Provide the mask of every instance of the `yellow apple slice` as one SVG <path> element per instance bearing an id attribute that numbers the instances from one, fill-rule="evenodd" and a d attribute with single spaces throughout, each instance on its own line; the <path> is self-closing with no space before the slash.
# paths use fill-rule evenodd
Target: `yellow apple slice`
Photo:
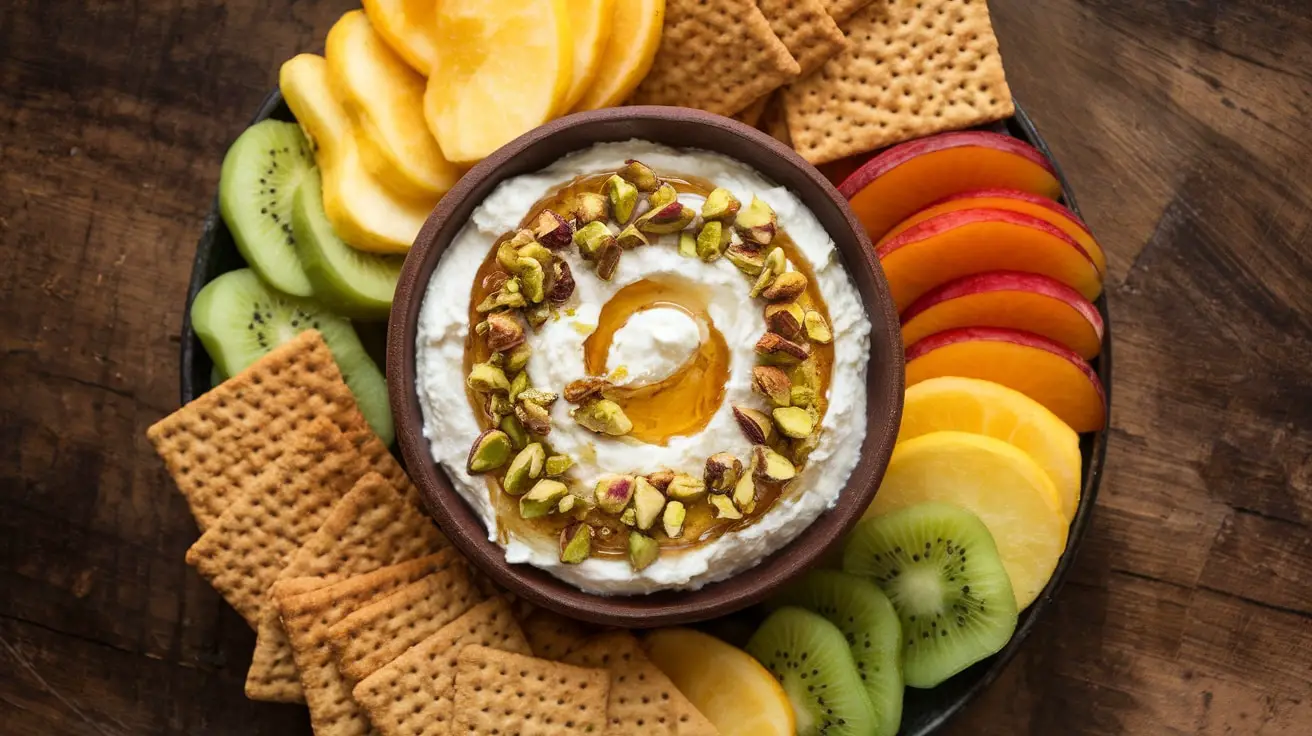
<path id="1" fill-rule="evenodd" d="M 647 74 L 651 67 L 660 44 L 665 12 L 665 0 L 618 0 L 615 4 L 610 39 L 601 57 L 603 61 L 592 84 L 573 107 L 573 111 L 584 111 L 616 106 L 625 101 Z"/>
<path id="2" fill-rule="evenodd" d="M 747 653 L 706 634 L 688 629 L 676 628 L 654 630 L 643 640 L 650 658 L 722 736 L 790 736 L 794 733 L 795 717 L 787 695 L 768 670 Z"/>
<path id="3" fill-rule="evenodd" d="M 897 444 L 877 493 L 865 516 L 870 517 L 931 501 L 952 504 L 968 510 L 980 518 L 992 534 L 1021 610 L 1033 602 L 1050 578 L 1066 545 L 1068 525 L 1060 510 L 1060 501 L 1049 477 L 1033 459 L 1012 445 L 991 437 L 952 431 L 937 431 Z"/>
<path id="4" fill-rule="evenodd" d="M 437 0 L 362 0 L 365 12 L 376 30 L 402 59 L 416 71 L 425 76 L 429 75 L 436 55 L 433 29 L 435 22 Z"/>
<path id="5" fill-rule="evenodd" d="M 423 119 L 422 108 L 425 80 L 398 57 L 375 31 L 362 10 L 347 12 L 328 32 L 325 51 L 331 78 L 348 113 L 357 127 L 359 148 L 364 165 L 392 189 L 404 195 L 418 199 L 439 197 L 451 188 L 462 172 L 445 158 Z"/>
<path id="6" fill-rule="evenodd" d="M 512 140 L 551 119 L 568 93 L 572 78 L 574 52 L 566 0 L 442 0 L 435 24 L 436 53 L 424 100 L 425 118 L 447 159 L 458 164 L 474 164 Z"/>
<path id="7" fill-rule="evenodd" d="M 422 200 L 403 197 L 392 191 L 363 165 L 353 124 L 333 89 L 327 61 L 318 55 L 301 54 L 285 62 L 281 68 L 279 81 L 282 94 L 306 134 L 315 144 L 317 162 L 322 176 L 325 213 L 334 230 L 345 242 L 360 250 L 387 253 L 406 253 L 435 203 L 435 199 Z"/>
<path id="8" fill-rule="evenodd" d="M 574 46 L 574 57 L 572 81 L 568 92 L 558 112 L 563 114 L 573 109 L 592 85 L 600 69 L 603 57 L 612 32 L 616 5 L 630 0 L 565 0 L 570 14 L 569 19 Z"/>
<path id="9" fill-rule="evenodd" d="M 1000 384 L 979 379 L 958 377 L 937 377 L 920 382 L 907 388 L 898 441 L 902 442 L 931 432 L 949 430 L 985 435 L 1005 441 L 1029 455 L 1050 477 L 1060 498 L 1063 515 L 1069 523 L 1073 518 L 1080 498 L 1082 461 L 1078 435 L 1047 408 L 1020 392 Z"/>

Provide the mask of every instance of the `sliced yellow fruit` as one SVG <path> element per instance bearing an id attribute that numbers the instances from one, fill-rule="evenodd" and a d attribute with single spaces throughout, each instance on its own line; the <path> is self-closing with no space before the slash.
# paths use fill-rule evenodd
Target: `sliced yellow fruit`
<path id="1" fill-rule="evenodd" d="M 573 107 L 573 111 L 584 111 L 616 106 L 625 101 L 649 72 L 660 44 L 665 12 L 665 0 L 618 0 L 615 4 L 610 39 L 602 53 L 602 63 L 591 85 Z"/>
<path id="2" fill-rule="evenodd" d="M 571 84 L 574 52 L 566 0 L 442 0 L 435 24 L 436 53 L 424 100 L 425 118 L 447 159 L 458 164 L 474 164 L 510 141 L 551 119 L 563 102 Z"/>
<path id="3" fill-rule="evenodd" d="M 285 62 L 280 71 L 280 88 L 289 107 L 316 148 L 316 159 L 322 176 L 325 213 L 334 230 L 345 242 L 360 250 L 388 253 L 406 253 L 435 203 L 435 199 L 412 199 L 401 196 L 392 191 L 364 165 L 358 148 L 356 128 L 334 90 L 326 60 L 318 55 L 301 54 Z"/>
<path id="4" fill-rule="evenodd" d="M 950 430 L 985 435 L 1007 442 L 1029 455 L 1050 477 L 1060 498 L 1062 513 L 1068 522 L 1073 519 L 1080 498 L 1082 461 L 1078 434 L 1043 405 L 1016 390 L 990 381 L 959 377 L 939 377 L 920 382 L 907 389 L 898 441 L 902 442 L 935 431 Z"/>
<path id="5" fill-rule="evenodd" d="M 616 4 L 626 2 L 630 0 L 566 0 L 570 15 L 569 19 L 574 46 L 574 58 L 572 80 L 569 90 L 558 112 L 563 114 L 571 110 L 582 98 L 597 77 L 612 30 Z"/>
<path id="6" fill-rule="evenodd" d="M 434 34 L 437 0 L 363 0 L 362 4 L 369 19 L 377 31 L 397 54 L 416 71 L 425 76 L 429 75 L 436 55 Z"/>
<path id="7" fill-rule="evenodd" d="M 1068 525 L 1060 510 L 1060 501 L 1049 477 L 1032 458 L 1008 443 L 988 436 L 941 430 L 901 442 L 895 448 L 875 498 L 865 515 L 874 516 L 931 501 L 956 505 L 975 513 L 991 532 L 1014 589 L 1019 609 L 1024 609 L 1037 597 L 1051 576 L 1066 545 Z"/>
<path id="8" fill-rule="evenodd" d="M 774 677 L 749 654 L 709 635 L 688 629 L 676 628 L 654 630 L 644 639 L 649 657 L 723 736 L 793 736 L 795 725 L 795 717 L 786 694 Z"/>
<path id="9" fill-rule="evenodd" d="M 375 30 L 362 10 L 347 12 L 328 32 L 325 51 L 331 78 L 348 114 L 357 127 L 359 148 L 364 165 L 393 190 L 414 198 L 438 198 L 450 189 L 461 175 L 460 169 L 446 160 L 424 121 L 422 107 L 426 80 L 402 61 Z"/>

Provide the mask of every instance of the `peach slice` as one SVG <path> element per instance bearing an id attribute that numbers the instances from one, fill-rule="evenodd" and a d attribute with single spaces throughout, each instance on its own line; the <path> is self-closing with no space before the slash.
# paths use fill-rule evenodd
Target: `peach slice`
<path id="1" fill-rule="evenodd" d="M 897 442 L 903 442 L 937 431 L 959 431 L 988 436 L 1007 442 L 1029 455 L 1049 476 L 1060 499 L 1062 514 L 1068 522 L 1072 520 L 1078 507 L 1081 490 L 1082 458 L 1077 434 L 1048 409 L 1022 393 L 996 383 L 977 379 L 946 376 L 922 381 L 906 390 L 904 407 Z"/>
<path id="2" fill-rule="evenodd" d="M 932 203 L 959 192 L 985 188 L 1016 189 L 1055 199 L 1062 193 L 1054 168 L 1040 152 L 1022 141 L 1005 135 L 984 131 L 964 131 L 938 135 L 894 146 L 867 162 L 842 182 L 838 189 L 846 197 L 873 240 L 878 241 L 896 224 Z"/>
<path id="3" fill-rule="evenodd" d="M 1035 600 L 1052 574 L 1067 543 L 1068 523 L 1060 512 L 1059 499 L 1049 477 L 1035 461 L 1016 447 L 992 437 L 952 431 L 936 431 L 898 444 L 894 450 L 883 479 L 866 516 L 871 517 L 928 502 L 949 503 L 970 511 L 979 517 L 992 534 L 1004 566 L 1010 578 L 1018 607 L 1022 610 Z"/>
<path id="4" fill-rule="evenodd" d="M 425 76 L 429 75 L 437 53 L 435 32 L 436 0 L 361 0 L 364 10 L 374 27 L 396 53 L 400 56 L 416 71 Z"/>
<path id="5" fill-rule="evenodd" d="M 966 209 L 987 208 L 1010 210 L 1034 216 L 1058 228 L 1082 246 L 1094 262 L 1100 273 L 1105 276 L 1107 267 L 1105 253 L 1086 225 L 1076 214 L 1052 199 L 1019 190 L 997 189 L 985 189 L 958 193 L 939 201 L 905 219 L 886 234 L 881 241 L 890 239 L 910 227 L 942 214 Z"/>
<path id="6" fill-rule="evenodd" d="M 979 327 L 970 327 L 941 332 L 922 339 L 906 350 L 906 383 L 909 388 L 922 381 L 942 376 L 959 376 L 992 381 L 1017 390 L 1044 405 L 1077 432 L 1097 431 L 1103 428 L 1106 420 L 1106 402 L 1103 387 L 1095 372 L 1079 355 L 1044 337 L 1019 330 Z"/>
<path id="7" fill-rule="evenodd" d="M 901 314 L 903 343 L 909 346 L 930 335 L 950 329 L 975 326 L 1020 329 L 1046 337 L 1071 349 L 1087 360 L 1096 357 L 1100 351 L 1103 332 L 1103 321 L 1095 306 L 1073 289 L 1047 276 L 1013 271 L 996 271 L 962 277 L 934 289 L 919 298 Z"/>
<path id="8" fill-rule="evenodd" d="M 888 281 L 891 293 L 900 313 L 933 288 L 967 275 L 991 271 L 1008 270 L 1047 275 L 1077 290 L 1087 299 L 1093 300 L 1101 293 L 1102 285 L 1097 268 L 1082 247 L 1059 229 L 1031 215 L 999 209 L 972 209 L 943 214 L 914 226 L 882 244 L 876 251 Z"/>

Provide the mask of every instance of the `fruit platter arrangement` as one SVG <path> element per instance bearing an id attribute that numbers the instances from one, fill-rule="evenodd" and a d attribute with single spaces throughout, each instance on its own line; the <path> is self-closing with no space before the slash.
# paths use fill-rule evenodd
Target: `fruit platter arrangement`
<path id="1" fill-rule="evenodd" d="M 198 249 L 183 338 L 183 407 L 148 432 L 202 531 L 186 558 L 258 633 L 245 691 L 254 700 L 306 704 L 316 734 L 927 734 L 937 729 L 1001 671 L 1055 594 L 1093 509 L 1110 403 L 1110 335 L 1102 289 L 1107 260 L 1032 123 L 1012 99 L 984 0 L 366 0 L 331 26 L 321 54 L 299 54 L 281 65 L 278 87 L 224 157 L 218 199 Z M 664 602 L 700 598 L 773 565 L 790 572 L 731 605 L 661 613 Z M 532 570 L 541 587 L 517 583 L 512 569 Z M 821 526 L 834 534 L 799 545 Z"/>

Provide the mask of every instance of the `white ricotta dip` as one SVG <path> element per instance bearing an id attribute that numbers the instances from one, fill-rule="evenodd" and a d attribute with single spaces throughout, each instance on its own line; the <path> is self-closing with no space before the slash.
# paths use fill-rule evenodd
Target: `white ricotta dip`
<path id="1" fill-rule="evenodd" d="M 639 159 L 662 174 L 698 176 L 730 190 L 743 203 L 758 195 L 776 211 L 779 224 L 810 263 L 829 312 L 834 336 L 834 357 L 820 442 L 790 489 L 755 523 L 684 551 L 664 551 L 652 565 L 636 573 L 625 559 L 591 558 L 580 564 L 562 564 L 556 538 L 527 538 L 508 526 L 504 545 L 507 562 L 535 565 L 586 591 L 605 594 L 636 594 L 668 589 L 695 589 L 745 570 L 788 543 L 837 500 L 859 458 L 866 431 L 866 380 L 870 327 L 857 290 L 840 261 L 834 243 L 813 214 L 792 194 L 738 161 L 704 150 L 678 150 L 638 140 L 598 145 L 567 156 L 546 169 L 502 182 L 476 210 L 440 259 L 426 291 L 418 324 L 416 369 L 418 393 L 432 455 L 487 526 L 489 539 L 497 540 L 501 531 L 488 481 L 465 471 L 470 444 L 481 430 L 464 388 L 464 353 L 472 288 L 481 264 L 498 237 L 517 228 L 533 204 L 576 177 L 616 170 L 628 159 Z M 558 318 L 527 338 L 533 354 L 527 367 L 533 386 L 559 393 L 567 383 L 585 376 L 583 343 L 595 328 L 601 307 L 623 287 L 643 279 L 683 279 L 703 296 L 711 320 L 731 350 L 729 376 L 721 406 L 697 435 L 672 438 L 663 446 L 594 434 L 571 420 L 567 402 L 558 400 L 552 411 L 552 430 L 547 440 L 554 450 L 576 460 L 566 479 L 588 489 L 607 473 L 646 473 L 669 469 L 701 477 L 707 456 L 721 450 L 747 460 L 751 447 L 732 416 L 733 404 L 769 411 L 765 400 L 750 390 L 755 341 L 766 331 L 762 303 L 747 297 L 750 281 L 724 258 L 710 264 L 679 256 L 671 236 L 625 252 L 611 281 L 600 280 L 573 248 L 562 252 L 572 269 L 577 288 Z M 614 336 L 607 362 L 609 372 L 623 366 L 634 383 L 655 382 L 676 371 L 698 347 L 706 327 L 676 309 L 654 308 L 636 313 Z M 680 201 L 699 210 L 702 198 L 681 194 Z"/>

